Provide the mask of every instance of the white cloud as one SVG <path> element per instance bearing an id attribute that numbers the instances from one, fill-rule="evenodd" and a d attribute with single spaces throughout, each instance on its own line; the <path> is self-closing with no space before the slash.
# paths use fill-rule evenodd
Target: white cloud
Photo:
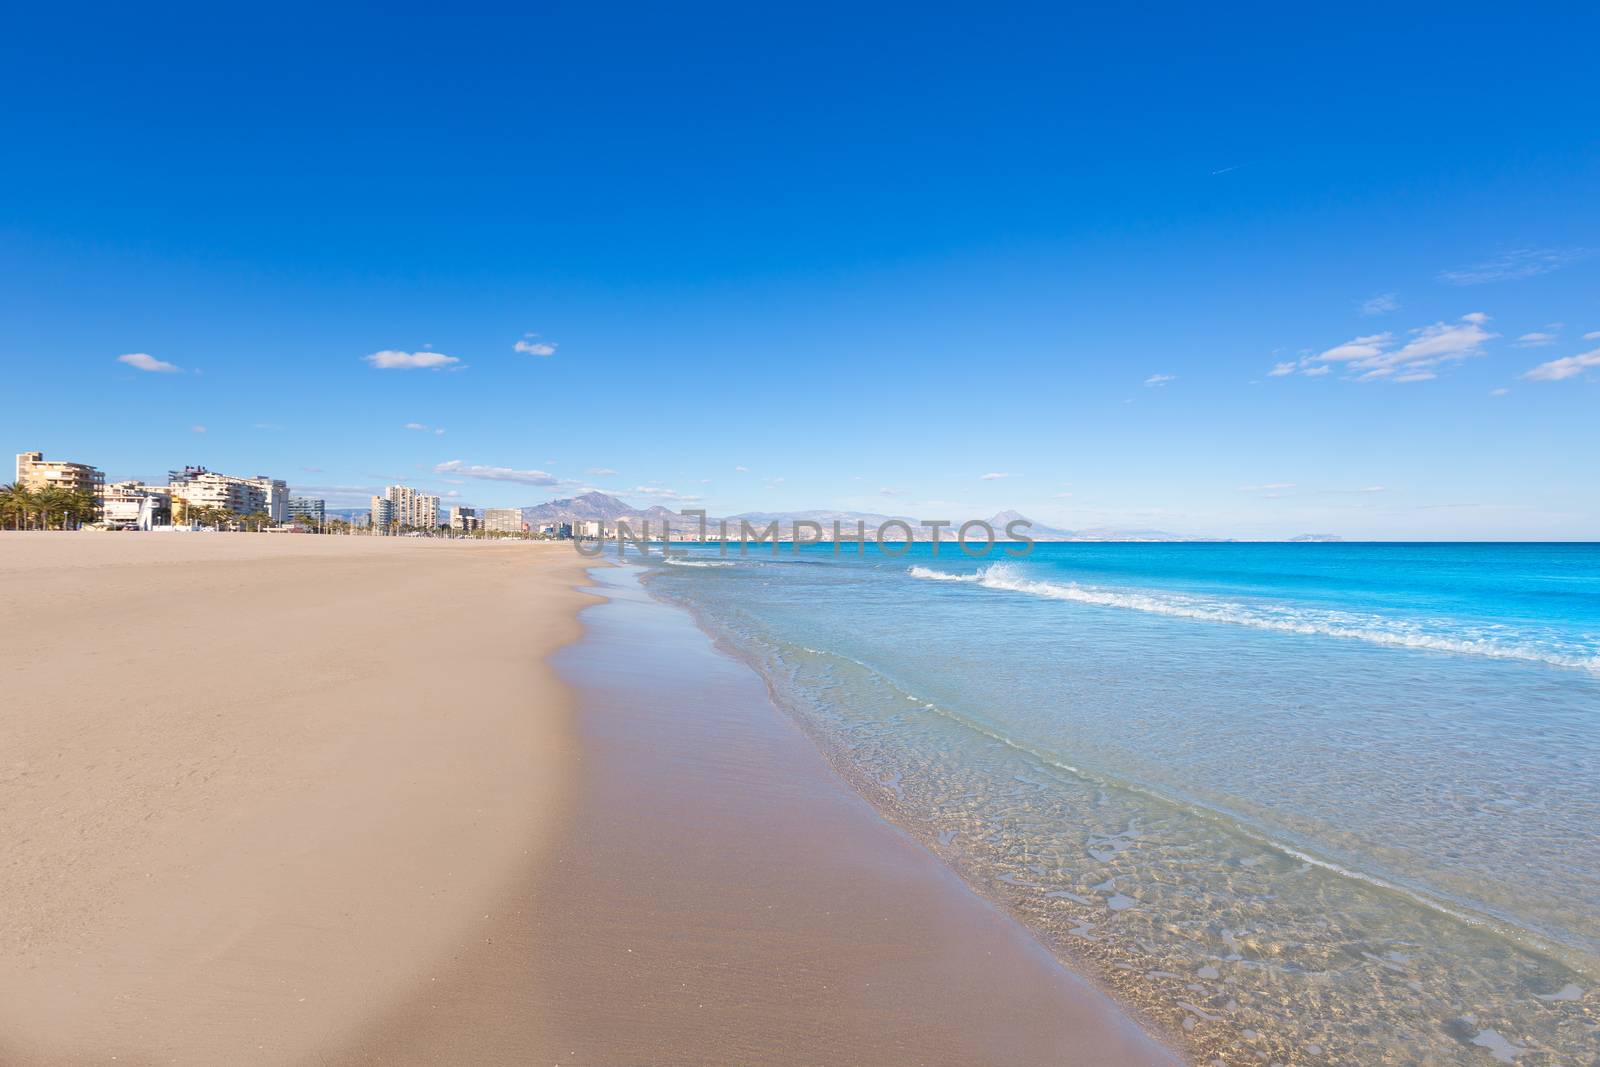
<path id="1" fill-rule="evenodd" d="M 685 495 L 668 487 L 648 486 L 637 486 L 632 490 L 632 494 L 680 502 L 699 502 L 702 498 L 695 495 Z"/>
<path id="2" fill-rule="evenodd" d="M 991 472 L 981 475 L 980 480 L 985 481 L 992 481 L 1018 477 L 1014 474 L 1005 472 Z"/>
<path id="3" fill-rule="evenodd" d="M 1074 493 L 1068 491 L 1054 494 L 1054 498 L 1059 499 L 1066 499 L 1072 497 Z"/>
<path id="4" fill-rule="evenodd" d="M 888 487 L 884 487 L 879 490 L 880 495 L 887 496 L 894 496 L 898 495 L 898 490 Z"/>
<path id="5" fill-rule="evenodd" d="M 393 350 L 383 350 L 363 357 L 363 360 L 376 369 L 440 369 L 460 362 L 458 358 L 431 351 L 420 351 L 412 353 Z"/>
<path id="6" fill-rule="evenodd" d="M 442 436 L 446 433 L 445 429 L 441 428 L 435 428 L 433 432 L 435 436 Z"/>
<path id="7" fill-rule="evenodd" d="M 1587 255 L 1587 249 L 1550 249 L 1524 248 L 1506 252 L 1489 260 L 1463 268 L 1441 272 L 1438 277 L 1442 281 L 1457 285 L 1471 285 L 1499 281 L 1526 279 L 1556 270 Z"/>
<path id="8" fill-rule="evenodd" d="M 1238 487 L 1238 492 L 1251 492 L 1274 491 L 1292 489 L 1296 487 L 1295 483 L 1268 483 L 1262 485 L 1244 486 Z"/>
<path id="9" fill-rule="evenodd" d="M 733 468 L 736 473 L 745 473 L 750 469 L 742 465 L 738 465 Z"/>
<path id="10" fill-rule="evenodd" d="M 207 427 L 200 424 L 191 425 L 191 432 L 196 433 L 207 433 Z"/>
<path id="11" fill-rule="evenodd" d="M 1293 374 L 1299 364 L 1293 361 L 1276 363 L 1267 375 L 1276 377 Z"/>
<path id="12" fill-rule="evenodd" d="M 434 472 L 441 474 L 454 474 L 484 480 L 512 482 L 540 486 L 551 486 L 560 484 L 560 479 L 547 472 L 536 470 L 523 470 L 505 467 L 467 464 L 459 459 L 436 464 Z"/>
<path id="13" fill-rule="evenodd" d="M 1516 342 L 1516 347 L 1539 347 L 1553 345 L 1559 341 L 1559 337 L 1553 333 L 1541 331 L 1535 331 L 1519 336 Z"/>
<path id="14" fill-rule="evenodd" d="M 1600 347 L 1588 352 L 1554 360 L 1538 365 L 1522 375 L 1524 379 L 1540 381 L 1558 381 L 1578 376 L 1586 370 L 1600 367 Z"/>
<path id="15" fill-rule="evenodd" d="M 157 359 L 146 353 L 119 354 L 117 361 L 146 372 L 165 373 L 175 373 L 180 371 L 179 367 L 171 363 Z"/>
<path id="16" fill-rule="evenodd" d="M 557 349 L 557 344 L 537 340 L 539 334 L 529 333 L 514 343 L 513 348 L 516 352 L 544 357 L 553 355 Z"/>
<path id="17" fill-rule="evenodd" d="M 613 476 L 619 473 L 615 470 L 607 467 L 590 467 L 585 472 L 586 475 L 596 477 Z"/>
<path id="18" fill-rule="evenodd" d="M 413 431 L 424 431 L 429 430 L 427 426 L 423 424 L 415 422 L 409 422 L 402 428 Z"/>
<path id="19" fill-rule="evenodd" d="M 1589 341 L 1596 340 L 1600 340 L 1600 331 L 1594 331 L 1583 334 L 1583 340 Z"/>
<path id="20" fill-rule="evenodd" d="M 1491 390 L 1490 396 L 1499 397 L 1509 395 L 1510 391 L 1508 388 L 1501 387 Z"/>
<path id="21" fill-rule="evenodd" d="M 1378 356 L 1393 339 L 1393 335 L 1387 331 L 1383 333 L 1359 337 L 1327 350 L 1314 358 L 1327 362 L 1342 362 L 1363 360 Z"/>
<path id="22" fill-rule="evenodd" d="M 1306 376 L 1318 376 L 1329 373 L 1335 365 L 1344 366 L 1357 381 L 1387 380 L 1398 383 L 1427 381 L 1436 378 L 1439 365 L 1481 354 L 1482 347 L 1497 335 L 1485 329 L 1489 316 L 1481 312 L 1471 312 L 1455 323 L 1440 322 L 1410 331 L 1409 340 L 1397 347 L 1398 340 L 1392 331 L 1360 336 L 1317 354 L 1302 359 L 1296 364 L 1277 363 L 1270 373 L 1279 376 L 1291 373 L 1296 366 Z"/>
<path id="23" fill-rule="evenodd" d="M 1177 375 L 1159 374 L 1150 375 L 1142 384 L 1147 387 L 1155 387 L 1162 386 L 1171 381 L 1176 379 Z"/>
<path id="24" fill-rule="evenodd" d="M 1399 309 L 1400 303 L 1395 293 L 1386 293 L 1373 296 L 1359 305 L 1360 314 L 1364 316 L 1370 316 L 1388 313 Z"/>
<path id="25" fill-rule="evenodd" d="M 1374 485 L 1360 488 L 1356 491 L 1363 493 L 1376 493 L 1386 491 L 1386 486 Z"/>

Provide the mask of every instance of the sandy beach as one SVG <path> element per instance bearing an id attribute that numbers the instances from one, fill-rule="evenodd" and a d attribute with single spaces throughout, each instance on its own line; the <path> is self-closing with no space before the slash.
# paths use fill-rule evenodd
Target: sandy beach
<path id="1" fill-rule="evenodd" d="M 840 782 L 744 666 L 716 652 L 685 615 L 620 584 L 583 619 L 585 561 L 567 546 L 261 535 L 26 535 L 0 534 L 5 709 L 0 726 L 0 1062 L 11 1063 L 1112 1063 L 1168 1062 L 1168 1054 Z"/>

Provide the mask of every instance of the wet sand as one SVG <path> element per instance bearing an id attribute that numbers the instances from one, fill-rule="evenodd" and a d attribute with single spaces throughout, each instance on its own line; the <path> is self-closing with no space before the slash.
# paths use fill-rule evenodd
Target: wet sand
<path id="1" fill-rule="evenodd" d="M 1140 1064 L 1177 1062 L 1133 1026 L 1106 998 L 1066 971 L 1012 920 L 976 896 L 922 847 L 887 823 L 833 774 L 806 738 L 772 704 L 754 671 L 717 651 L 684 613 L 649 599 L 623 570 L 596 572 L 612 602 L 585 610 L 586 637 L 555 656 L 556 668 L 577 690 L 581 771 L 546 873 L 523 890 L 519 924 L 463 954 L 407 1012 L 383 1023 L 355 1061 L 449 1063 L 464 1026 L 475 1034 L 476 1061 L 608 1064 Z M 509 1018 L 541 1019 L 540 1033 L 505 1028 Z"/>

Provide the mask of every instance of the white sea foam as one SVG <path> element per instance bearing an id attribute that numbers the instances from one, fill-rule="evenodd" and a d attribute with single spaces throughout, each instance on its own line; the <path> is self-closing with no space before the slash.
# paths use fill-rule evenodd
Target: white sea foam
<path id="1" fill-rule="evenodd" d="M 966 574 L 958 574 L 940 571 L 918 565 L 912 565 L 909 569 L 910 576 L 921 579 L 954 582 L 978 582 L 982 576 L 982 572 Z"/>
<path id="2" fill-rule="evenodd" d="M 1509 640 L 1499 636 L 1478 636 L 1462 629 L 1452 634 L 1447 628 L 1429 629 L 1408 621 L 1354 613 L 1303 608 L 1249 605 L 1217 598 L 1135 590 L 1118 590 L 1028 578 L 1017 565 L 999 562 L 967 574 L 955 574 L 913 565 L 908 572 L 914 578 L 940 581 L 973 583 L 987 589 L 1020 593 L 1045 598 L 1281 632 L 1361 640 L 1375 644 L 1543 663 L 1600 673 L 1600 654 L 1586 649 L 1561 648 L 1530 640 Z"/>
<path id="3" fill-rule="evenodd" d="M 737 565 L 735 561 L 715 559 L 688 559 L 665 556 L 660 561 L 669 565 L 682 567 L 701 568 L 715 568 L 732 567 Z"/>

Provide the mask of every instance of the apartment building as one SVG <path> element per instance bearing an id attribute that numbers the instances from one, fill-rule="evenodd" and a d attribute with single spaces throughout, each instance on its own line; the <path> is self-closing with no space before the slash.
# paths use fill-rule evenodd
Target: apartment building
<path id="1" fill-rule="evenodd" d="M 392 520 L 402 526 L 417 529 L 434 529 L 438 524 L 440 498 L 406 486 L 387 486 L 385 496 L 393 508 Z"/>
<path id="2" fill-rule="evenodd" d="M 521 533 L 523 529 L 522 512 L 517 508 L 492 508 L 484 510 L 483 527 L 488 532 L 514 533 Z"/>
<path id="3" fill-rule="evenodd" d="M 309 517 L 319 529 L 325 524 L 326 507 L 324 499 L 318 499 L 299 497 L 290 497 L 288 501 L 288 513 L 291 519 L 297 519 L 302 516 Z"/>
<path id="4" fill-rule="evenodd" d="M 275 523 L 285 522 L 289 518 L 287 482 L 260 475 L 249 478 L 224 475 L 201 467 L 191 466 L 169 472 L 168 478 L 175 511 L 184 514 L 193 509 L 212 507 L 225 509 L 239 515 L 264 513 Z"/>
<path id="5" fill-rule="evenodd" d="M 102 522 L 115 527 L 147 530 L 160 526 L 170 525 L 172 518 L 172 495 L 170 487 L 148 485 L 135 480 L 125 480 L 106 485 L 102 502 Z"/>
<path id="6" fill-rule="evenodd" d="M 370 499 L 370 525 L 373 530 L 387 532 L 395 518 L 394 505 L 387 497 L 374 495 Z"/>
<path id="7" fill-rule="evenodd" d="M 16 483 L 32 492 L 47 489 L 62 489 L 75 492 L 83 492 L 101 500 L 104 495 L 105 475 L 90 465 L 65 461 L 46 461 L 40 451 L 16 454 Z"/>
<path id="8" fill-rule="evenodd" d="M 448 520 L 450 528 L 455 532 L 470 533 L 475 532 L 481 528 L 482 520 L 478 517 L 474 508 L 458 506 L 452 506 L 448 513 Z"/>

